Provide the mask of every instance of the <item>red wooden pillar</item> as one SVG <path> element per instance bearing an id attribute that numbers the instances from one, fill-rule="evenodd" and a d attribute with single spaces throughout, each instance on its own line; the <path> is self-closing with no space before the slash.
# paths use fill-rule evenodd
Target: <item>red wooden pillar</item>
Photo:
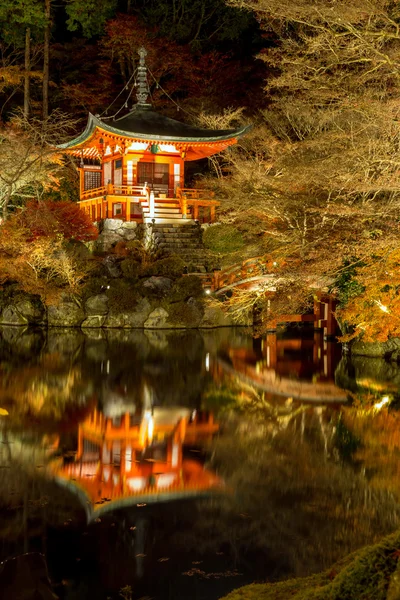
<path id="1" fill-rule="evenodd" d="M 326 331 L 326 335 L 329 337 L 334 337 L 337 333 L 338 326 L 334 314 L 335 309 L 337 304 L 336 300 L 330 296 L 326 298 L 327 308 L 327 313 L 326 318 L 327 322 Z"/>
<path id="2" fill-rule="evenodd" d="M 324 313 L 325 307 L 320 294 L 318 293 L 314 295 L 314 328 L 319 329 L 323 328 L 324 326 L 323 322 L 325 318 L 325 314 Z"/>

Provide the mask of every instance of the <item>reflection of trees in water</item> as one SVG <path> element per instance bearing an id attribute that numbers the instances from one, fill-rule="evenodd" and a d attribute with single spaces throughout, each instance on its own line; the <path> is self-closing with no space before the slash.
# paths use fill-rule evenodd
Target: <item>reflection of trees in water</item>
<path id="1" fill-rule="evenodd" d="M 73 409 L 85 404 L 95 388 L 97 397 L 103 405 L 141 405 L 144 387 L 151 389 L 153 404 L 160 405 L 198 406 L 204 384 L 204 344 L 202 336 L 197 332 L 158 332 L 126 331 L 94 332 L 93 337 L 83 335 L 80 330 L 49 330 L 46 337 L 42 332 L 20 331 L 4 327 L 0 331 L 0 359 L 1 363 L 0 406 L 7 408 L 14 405 L 16 412 L 60 419 L 69 408 Z"/>
<path id="2" fill-rule="evenodd" d="M 245 568 L 246 564 L 260 565 L 260 577 L 267 564 L 269 578 L 291 575 L 304 575 L 321 570 L 355 549 L 379 539 L 398 525 L 400 514 L 396 500 L 390 492 L 372 488 L 361 472 L 356 472 L 352 465 L 339 462 L 334 446 L 336 417 L 328 412 L 323 415 L 319 409 L 309 409 L 282 427 L 272 420 L 263 424 L 250 419 L 230 422 L 224 434 L 213 443 L 213 466 L 233 490 L 232 495 L 202 503 L 202 518 L 194 526 L 193 531 L 183 536 L 177 535 L 178 541 L 190 548 L 201 548 L 203 552 L 222 550 L 236 557 L 239 568 Z"/>
<path id="3" fill-rule="evenodd" d="M 343 411 L 342 418 L 344 423 L 353 436 L 360 440 L 354 454 L 354 459 L 360 463 L 371 486 L 375 489 L 383 492 L 387 490 L 392 491 L 397 500 L 400 501 L 400 411 L 384 408 L 378 411 L 373 408 L 364 408 L 361 406 Z"/>
<path id="4" fill-rule="evenodd" d="M 0 557 L 5 557 L 31 551 L 39 551 L 45 553 L 47 549 L 47 532 L 49 528 L 67 526 L 70 518 L 83 520 L 85 516 L 82 508 L 72 496 L 47 479 L 44 473 L 49 454 L 47 444 L 49 440 L 36 438 L 35 443 L 14 437 L 3 430 L 1 434 L 0 461 L 0 533 L 1 547 Z"/>

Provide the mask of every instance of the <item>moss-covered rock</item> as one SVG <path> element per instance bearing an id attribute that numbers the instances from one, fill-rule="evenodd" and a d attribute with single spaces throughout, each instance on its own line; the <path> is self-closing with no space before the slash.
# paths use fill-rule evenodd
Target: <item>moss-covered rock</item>
<path id="1" fill-rule="evenodd" d="M 169 318 L 168 321 L 171 326 L 185 328 L 197 328 L 200 323 L 204 313 L 204 309 L 201 303 L 194 298 L 190 298 L 187 302 L 182 301 L 171 304 L 168 307 Z"/>
<path id="2" fill-rule="evenodd" d="M 194 275 L 188 275 L 177 280 L 171 292 L 170 297 L 171 302 L 186 301 L 190 298 L 200 298 L 204 296 L 204 292 L 202 284 L 200 278 Z"/>
<path id="3" fill-rule="evenodd" d="M 304 578 L 299 578 L 277 583 L 254 584 L 237 589 L 225 596 L 224 600 L 295 600 L 388 600 L 389 585 L 397 570 L 398 555 L 400 547 L 400 530 L 385 538 L 378 544 L 364 548 L 348 556 L 334 565 L 328 570 L 319 574 Z"/>
<path id="4" fill-rule="evenodd" d="M 392 338 L 384 342 L 364 342 L 361 340 L 356 340 L 350 344 L 350 350 L 352 354 L 370 357 L 383 357 L 389 359 L 398 361 L 400 357 L 400 338 Z"/>

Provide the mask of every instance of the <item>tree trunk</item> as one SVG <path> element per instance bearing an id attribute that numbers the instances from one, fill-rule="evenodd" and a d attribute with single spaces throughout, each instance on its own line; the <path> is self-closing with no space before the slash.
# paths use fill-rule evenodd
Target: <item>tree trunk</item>
<path id="1" fill-rule="evenodd" d="M 25 119 L 29 118 L 30 92 L 30 69 L 31 71 L 30 56 L 31 52 L 30 47 L 30 36 L 31 32 L 30 27 L 26 28 L 25 43 L 25 64 L 24 87 L 24 109 L 23 111 Z"/>
<path id="2" fill-rule="evenodd" d="M 8 216 L 8 207 L 10 203 L 11 197 L 11 188 L 9 187 L 1 207 L 0 214 L 0 218 L 1 218 L 3 222 L 7 220 Z"/>
<path id="3" fill-rule="evenodd" d="M 48 115 L 48 101 L 49 79 L 49 62 L 50 40 L 50 31 L 51 25 L 50 21 L 51 9 L 51 0 L 45 0 L 45 12 L 46 24 L 44 32 L 44 50 L 43 73 L 43 99 L 42 114 L 43 120 L 47 119 Z"/>

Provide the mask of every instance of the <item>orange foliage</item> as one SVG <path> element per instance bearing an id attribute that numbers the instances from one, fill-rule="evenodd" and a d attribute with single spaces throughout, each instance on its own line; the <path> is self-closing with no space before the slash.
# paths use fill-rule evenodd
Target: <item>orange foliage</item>
<path id="1" fill-rule="evenodd" d="M 378 341 L 383 342 L 392 337 L 400 337 L 400 248 L 395 248 L 391 250 L 382 251 L 373 257 L 369 264 L 359 269 L 355 278 L 360 285 L 364 287 L 363 292 L 350 300 L 344 307 L 337 310 L 337 315 L 341 321 L 354 329 L 353 333 L 344 337 L 342 341 L 347 341 L 361 334 L 363 341 L 368 342 Z"/>
<path id="2" fill-rule="evenodd" d="M 87 272 L 87 267 L 67 244 L 70 239 L 85 240 L 95 239 L 97 231 L 76 204 L 68 202 L 44 202 L 38 203 L 32 201 L 19 213 L 15 214 L 0 227 L 0 283 L 11 281 L 17 282 L 21 288 L 27 292 L 40 295 L 47 304 L 57 302 L 63 290 L 74 294 L 79 293 L 79 287 Z"/>

